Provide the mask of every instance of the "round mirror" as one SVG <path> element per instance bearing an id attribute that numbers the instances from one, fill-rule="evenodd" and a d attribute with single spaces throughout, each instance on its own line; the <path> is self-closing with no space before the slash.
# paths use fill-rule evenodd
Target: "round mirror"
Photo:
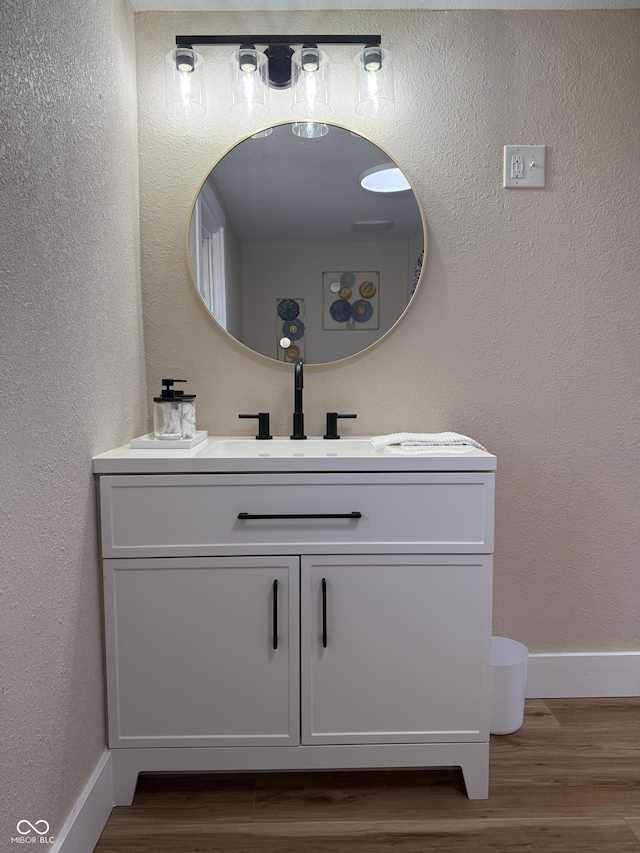
<path id="1" fill-rule="evenodd" d="M 307 123 L 287 123 L 266 129 L 240 142 L 216 164 L 203 182 L 193 207 L 189 233 L 190 270 L 201 298 L 214 319 L 239 342 L 257 353 L 285 362 L 328 363 L 359 353 L 388 333 L 403 316 L 416 289 L 426 249 L 426 237 L 419 205 L 402 172 L 383 150 L 357 134 L 335 125 Z"/>

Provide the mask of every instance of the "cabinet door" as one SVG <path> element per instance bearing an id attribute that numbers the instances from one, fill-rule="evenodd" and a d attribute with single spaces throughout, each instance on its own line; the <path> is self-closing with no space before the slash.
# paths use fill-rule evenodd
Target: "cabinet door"
<path id="1" fill-rule="evenodd" d="M 191 746 L 286 745 L 299 743 L 299 562 L 297 557 L 269 558 L 208 558 L 105 561 L 105 615 L 109 724 L 110 746 Z"/>
<path id="2" fill-rule="evenodd" d="M 491 557 L 382 556 L 366 557 L 302 557 L 301 589 L 302 683 L 302 743 L 337 743 L 462 742 L 488 740 L 491 624 Z"/>

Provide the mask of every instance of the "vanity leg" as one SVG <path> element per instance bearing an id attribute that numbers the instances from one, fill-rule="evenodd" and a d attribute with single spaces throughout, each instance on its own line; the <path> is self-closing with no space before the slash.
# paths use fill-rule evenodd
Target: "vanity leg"
<path id="1" fill-rule="evenodd" d="M 489 744 L 478 744 L 476 749 L 468 753 L 468 756 L 460 766 L 462 770 L 467 792 L 468 799 L 487 799 L 489 794 L 488 790 L 489 786 Z"/>
<path id="2" fill-rule="evenodd" d="M 127 750 L 115 749 L 111 751 L 112 759 L 113 785 L 113 792 L 114 806 L 129 806 L 132 804 L 138 779 L 139 770 L 137 766 L 128 761 Z"/>

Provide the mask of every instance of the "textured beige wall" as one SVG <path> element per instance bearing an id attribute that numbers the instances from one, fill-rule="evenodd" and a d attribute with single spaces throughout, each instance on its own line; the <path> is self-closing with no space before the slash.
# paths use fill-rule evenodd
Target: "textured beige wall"
<path id="1" fill-rule="evenodd" d="M 534 651 L 610 651 L 640 649 L 640 546 L 639 395 L 640 255 L 640 111 L 640 11 L 615 12 L 403 12 L 195 14 L 147 13 L 137 15 L 141 174 L 143 298 L 149 379 L 154 389 L 165 374 L 185 377 L 198 396 L 199 424 L 215 433 L 246 433 L 251 425 L 237 419 L 238 412 L 272 411 L 275 433 L 289 433 L 293 394 L 291 370 L 247 353 L 218 330 L 204 311 L 188 278 L 185 242 L 190 207 L 201 180 L 221 154 L 250 128 L 228 112 L 227 58 L 223 58 L 206 118 L 188 125 L 172 122 L 165 111 L 161 60 L 178 32 L 380 32 L 396 59 L 397 107 L 393 121 L 377 126 L 352 112 L 349 88 L 337 98 L 333 119 L 374 138 L 406 169 L 425 212 L 430 234 L 426 277 L 411 311 L 396 331 L 373 350 L 344 364 L 307 369 L 305 388 L 308 430 L 319 433 L 327 409 L 358 412 L 345 431 L 364 434 L 401 430 L 455 430 L 472 435 L 498 455 L 495 631 L 523 640 Z M 548 182 L 545 191 L 502 190 L 502 146 L 508 142 L 548 145 Z M 276 121 L 289 117 L 286 93 L 279 93 L 270 116 Z M 351 58 L 337 63 L 347 74 Z"/>
<path id="2" fill-rule="evenodd" d="M 0 110 L 0 339 L 2 462 L 0 529 L 2 572 L 0 583 L 0 849 L 9 850 L 19 820 L 47 820 L 55 837 L 104 749 L 103 681 L 97 545 L 91 455 L 122 443 L 146 425 L 146 401 L 140 301 L 134 19 L 128 0 L 58 0 L 54 3 L 3 0 L 0 12 L 0 43 L 3 65 Z"/>

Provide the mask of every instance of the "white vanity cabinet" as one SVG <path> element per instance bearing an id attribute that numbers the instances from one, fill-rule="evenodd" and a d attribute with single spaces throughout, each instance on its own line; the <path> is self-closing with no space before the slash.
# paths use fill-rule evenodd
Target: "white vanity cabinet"
<path id="1" fill-rule="evenodd" d="M 134 473 L 135 463 L 98 465 L 103 569 L 109 743 L 118 805 L 131 803 L 139 771 L 240 771 L 461 765 L 470 798 L 487 797 L 489 731 L 494 458 L 486 453 L 486 471 L 476 459 L 473 471 L 456 470 L 306 471 L 217 473 L 185 464 L 183 473 L 151 473 Z"/>

